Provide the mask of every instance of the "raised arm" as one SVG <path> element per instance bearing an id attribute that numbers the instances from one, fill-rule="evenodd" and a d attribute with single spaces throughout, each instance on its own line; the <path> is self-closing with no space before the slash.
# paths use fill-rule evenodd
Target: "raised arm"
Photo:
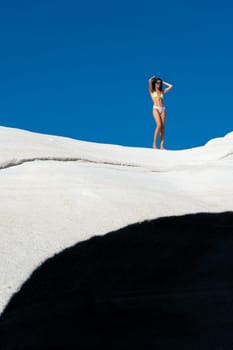
<path id="1" fill-rule="evenodd" d="M 148 81 L 148 88 L 150 93 L 152 93 L 152 82 L 153 78 L 155 78 L 153 75 Z"/>
<path id="2" fill-rule="evenodd" d="M 173 87 L 173 85 L 169 83 L 163 81 L 163 84 L 167 86 L 169 86 L 163 90 L 164 94 L 171 90 Z"/>

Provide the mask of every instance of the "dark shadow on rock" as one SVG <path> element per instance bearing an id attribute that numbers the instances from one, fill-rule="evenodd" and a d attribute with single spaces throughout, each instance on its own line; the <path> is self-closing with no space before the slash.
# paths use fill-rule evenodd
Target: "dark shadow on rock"
<path id="1" fill-rule="evenodd" d="M 233 349 L 233 212 L 213 214 L 205 213 L 163 218 L 132 225 L 99 237 L 94 237 L 65 250 L 46 261 L 36 270 L 24 284 L 19 292 L 14 295 L 0 318 L 0 350 L 43 349 L 97 349 L 104 350 L 147 349 L 212 350 Z"/>

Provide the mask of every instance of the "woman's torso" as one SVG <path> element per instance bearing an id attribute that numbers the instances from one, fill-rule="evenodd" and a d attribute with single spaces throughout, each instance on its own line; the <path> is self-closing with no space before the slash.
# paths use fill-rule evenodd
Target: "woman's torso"
<path id="1" fill-rule="evenodd" d="M 163 99 L 163 95 L 164 97 L 163 91 L 154 91 L 151 93 L 151 97 L 153 101 L 154 105 L 161 107 L 164 106 Z"/>

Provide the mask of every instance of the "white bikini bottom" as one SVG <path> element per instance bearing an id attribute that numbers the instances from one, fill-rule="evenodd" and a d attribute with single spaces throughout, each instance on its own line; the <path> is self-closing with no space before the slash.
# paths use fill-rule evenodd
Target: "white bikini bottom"
<path id="1" fill-rule="evenodd" d="M 154 109 L 158 109 L 159 113 L 161 113 L 166 109 L 163 105 L 162 107 L 154 105 L 153 108 Z"/>

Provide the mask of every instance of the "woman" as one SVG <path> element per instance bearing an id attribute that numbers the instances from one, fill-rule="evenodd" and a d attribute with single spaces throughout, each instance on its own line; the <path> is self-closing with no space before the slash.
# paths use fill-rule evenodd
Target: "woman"
<path id="1" fill-rule="evenodd" d="M 154 76 L 149 79 L 149 90 L 152 100 L 154 104 L 153 107 L 153 111 L 152 111 L 154 119 L 156 123 L 156 128 L 154 133 L 153 148 L 156 149 L 156 144 L 158 135 L 160 135 L 160 149 L 164 149 L 164 131 L 166 114 L 166 110 L 163 101 L 164 94 L 168 92 L 168 91 L 172 89 L 173 85 L 170 84 L 162 81 L 160 78 Z M 162 87 L 163 84 L 167 86 L 163 91 Z"/>

